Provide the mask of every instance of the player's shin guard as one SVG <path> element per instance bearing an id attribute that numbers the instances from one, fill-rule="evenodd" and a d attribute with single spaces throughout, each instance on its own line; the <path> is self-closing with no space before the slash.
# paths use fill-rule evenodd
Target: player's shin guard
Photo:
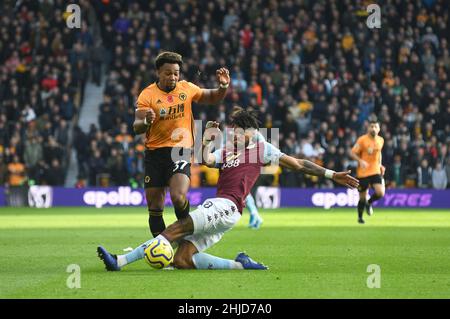
<path id="1" fill-rule="evenodd" d="M 190 208 L 190 203 L 188 199 L 186 199 L 184 204 L 183 204 L 181 208 L 179 207 L 174 207 L 176 216 L 178 220 L 186 218 L 189 214 Z"/>
<path id="2" fill-rule="evenodd" d="M 362 218 L 364 209 L 366 204 L 366 200 L 359 200 L 358 205 L 358 217 L 361 218 Z"/>
<path id="3" fill-rule="evenodd" d="M 153 236 L 154 237 L 158 236 L 161 232 L 165 230 L 166 226 L 163 217 L 163 210 L 151 209 L 149 209 L 149 227 L 151 232 Z"/>

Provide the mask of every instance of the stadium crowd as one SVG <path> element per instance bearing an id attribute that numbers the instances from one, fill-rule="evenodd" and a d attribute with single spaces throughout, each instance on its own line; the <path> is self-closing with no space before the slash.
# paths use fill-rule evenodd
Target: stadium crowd
<path id="1" fill-rule="evenodd" d="M 89 75 L 87 71 L 91 62 L 90 49 L 92 45 L 92 37 L 85 22 L 80 30 L 69 29 L 66 25 L 66 1 L 7 1 L 1 4 L 0 33 L 0 185 L 20 186 L 26 184 L 64 185 L 70 150 L 70 139 L 72 126 L 77 120 L 80 106 L 83 101 L 84 88 Z M 88 11 L 87 2 L 80 2 L 81 7 Z"/>
<path id="2" fill-rule="evenodd" d="M 280 129 L 279 146 L 283 152 L 309 159 L 335 170 L 354 168 L 356 164 L 348 155 L 358 136 L 365 133 L 367 120 L 371 114 L 377 115 L 381 125 L 381 135 L 384 139 L 383 163 L 386 167 L 386 183 L 388 187 L 448 188 L 450 184 L 450 62 L 448 38 L 449 22 L 449 3 L 444 0 L 388 0 L 381 5 L 381 28 L 369 29 L 366 23 L 370 1 L 352 0 L 309 1 L 303 0 L 269 1 L 265 0 L 217 1 L 118 1 L 94 0 L 89 3 L 99 21 L 101 38 L 105 51 L 101 58 L 108 68 L 103 102 L 100 106 L 99 127 L 93 125 L 87 134 L 76 126 L 73 133 L 80 178 L 90 185 L 102 185 L 101 174 L 109 174 L 111 185 L 143 185 L 142 137 L 134 136 L 132 129 L 135 101 L 140 91 L 157 79 L 152 61 L 161 50 L 171 50 L 182 54 L 184 60 L 182 77 L 204 88 L 216 87 L 215 70 L 220 66 L 229 67 L 232 78 L 232 85 L 225 100 L 218 106 L 194 106 L 194 118 L 204 121 L 214 119 L 225 124 L 233 105 L 251 107 L 259 111 L 262 127 Z M 29 19 L 22 18 L 34 11 L 19 9 L 15 14 L 19 19 L 2 18 L 0 40 L 1 85 L 0 94 L 0 138 L 5 149 L 0 152 L 0 165 L 24 164 L 31 175 L 33 163 L 61 166 L 65 152 L 58 159 L 53 150 L 45 152 L 45 148 L 57 148 L 68 143 L 60 129 L 64 122 L 70 121 L 78 111 L 83 84 L 87 80 L 86 67 L 93 60 L 84 54 L 94 44 L 87 28 L 75 31 L 60 27 L 62 11 L 42 10 L 47 1 L 41 1 L 37 9 L 37 16 L 47 15 L 48 30 L 35 36 Z M 287 170 L 275 169 L 262 178 L 262 184 L 276 184 L 287 187 L 297 186 L 332 187 L 331 181 L 295 174 Z M 195 185 L 214 185 L 216 173 L 206 169 L 192 168 Z M 39 153 L 36 145 L 42 145 L 41 161 L 27 162 L 26 158 Z M 55 94 L 48 86 L 56 81 Z M 37 132 L 34 140 L 27 135 Z"/>

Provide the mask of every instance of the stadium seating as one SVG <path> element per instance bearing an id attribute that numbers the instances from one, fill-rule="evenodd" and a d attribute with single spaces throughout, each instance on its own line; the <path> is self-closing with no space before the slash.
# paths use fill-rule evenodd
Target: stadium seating
<path id="1" fill-rule="evenodd" d="M 368 1 L 332 0 L 323 2 L 290 0 L 286 1 L 244 0 L 231 2 L 199 1 L 97 1 L 90 1 L 99 21 L 101 38 L 106 50 L 103 61 L 108 65 L 107 79 L 98 127 L 89 132 L 74 132 L 87 142 L 77 145 L 77 152 L 82 154 L 81 175 L 92 185 L 99 183 L 98 174 L 109 174 L 109 185 L 131 184 L 143 185 L 142 140 L 132 134 L 134 102 L 140 91 L 155 80 L 153 60 L 161 50 L 174 50 L 184 56 L 183 77 L 203 87 L 216 87 L 215 70 L 220 66 L 229 67 L 233 86 L 221 105 L 214 107 L 194 106 L 195 119 L 226 121 L 233 105 L 237 104 L 259 110 L 262 126 L 270 128 L 280 128 L 280 147 L 283 152 L 310 159 L 335 170 L 354 168 L 355 164 L 348 154 L 357 137 L 365 132 L 368 116 L 376 113 L 381 123 L 381 134 L 384 138 L 383 163 L 386 167 L 386 182 L 389 187 L 423 187 L 448 188 L 450 184 L 450 59 L 448 39 L 448 19 L 449 5 L 446 0 L 388 1 L 382 5 L 381 29 L 369 29 L 366 23 Z M 5 14 L 0 23 L 0 139 L 1 143 L 0 158 L 3 166 L 12 162 L 15 153 L 26 166 L 29 175 L 33 170 L 42 171 L 39 165 L 50 166 L 52 162 L 35 160 L 39 168 L 29 167 L 24 158 L 27 148 L 24 142 L 33 134 L 43 139 L 44 149 L 60 127 L 61 120 L 75 121 L 86 76 L 83 70 L 90 62 L 83 52 L 89 49 L 89 30 L 62 31 L 59 1 L 55 1 L 56 12 L 30 0 L 15 9 L 10 18 Z M 330 181 L 294 175 L 284 169 L 276 180 L 277 185 L 331 187 Z M 31 23 L 48 14 L 38 33 L 32 32 Z M 50 182 L 37 173 L 28 177 L 41 183 Z M 201 185 L 209 185 L 210 177 L 201 179 Z M 64 93 L 70 96 L 69 102 L 63 99 Z M 65 167 L 66 160 L 64 155 L 60 166 Z M 122 174 L 113 174 L 120 167 Z"/>

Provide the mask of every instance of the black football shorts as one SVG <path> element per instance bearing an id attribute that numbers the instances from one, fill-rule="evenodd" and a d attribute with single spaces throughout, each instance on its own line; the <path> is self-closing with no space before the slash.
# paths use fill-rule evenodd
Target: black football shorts
<path id="1" fill-rule="evenodd" d="M 145 163 L 145 167 L 144 188 L 155 187 L 167 187 L 170 179 L 173 175 L 179 173 L 187 175 L 190 179 L 191 156 L 192 150 L 188 148 L 174 147 L 163 147 L 153 150 L 146 150 L 144 159 Z"/>
<path id="2" fill-rule="evenodd" d="M 359 192 L 363 192 L 367 190 L 369 187 L 370 186 L 374 184 L 383 184 L 383 177 L 379 174 L 375 174 L 377 175 L 373 175 L 366 177 L 362 178 L 358 178 L 359 180 L 359 185 L 358 190 Z"/>

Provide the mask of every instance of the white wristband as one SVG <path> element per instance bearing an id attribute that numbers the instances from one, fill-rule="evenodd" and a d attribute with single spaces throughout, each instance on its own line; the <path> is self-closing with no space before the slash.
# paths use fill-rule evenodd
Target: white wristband
<path id="1" fill-rule="evenodd" d="M 224 88 L 225 89 L 229 87 L 229 83 L 225 84 L 220 83 L 219 86 L 220 88 Z"/>
<path id="2" fill-rule="evenodd" d="M 334 175 L 335 171 L 327 169 L 326 168 L 324 176 L 329 179 L 332 179 Z"/>

